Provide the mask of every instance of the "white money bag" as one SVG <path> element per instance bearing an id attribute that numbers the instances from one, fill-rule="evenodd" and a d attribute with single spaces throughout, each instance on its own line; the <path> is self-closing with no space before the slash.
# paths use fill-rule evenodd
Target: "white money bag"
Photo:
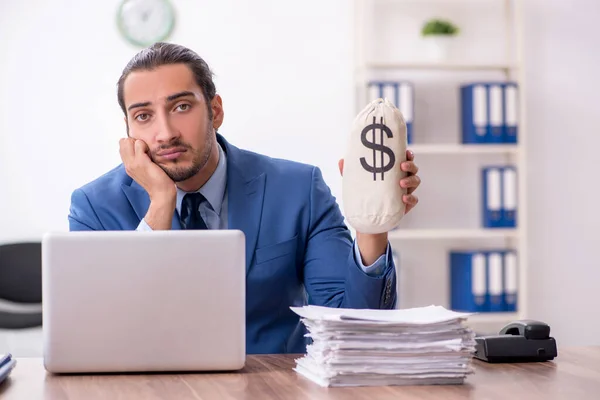
<path id="1" fill-rule="evenodd" d="M 387 232 L 397 227 L 405 212 L 405 205 L 401 199 L 407 191 L 398 184 L 408 173 L 401 171 L 400 164 L 406 160 L 407 134 L 406 122 L 400 111 L 386 99 L 377 99 L 368 104 L 355 118 L 351 134 L 348 139 L 343 169 L 342 189 L 344 213 L 349 224 L 359 233 L 380 233 Z"/>

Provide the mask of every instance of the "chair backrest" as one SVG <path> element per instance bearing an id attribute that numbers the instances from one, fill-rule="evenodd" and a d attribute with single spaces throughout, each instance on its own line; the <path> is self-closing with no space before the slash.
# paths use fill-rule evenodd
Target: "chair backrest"
<path id="1" fill-rule="evenodd" d="M 11 302 L 20 303 L 42 303 L 42 271 L 41 267 L 42 261 L 41 246 L 41 242 L 26 242 L 20 243 L 0 244 L 0 298 Z"/>

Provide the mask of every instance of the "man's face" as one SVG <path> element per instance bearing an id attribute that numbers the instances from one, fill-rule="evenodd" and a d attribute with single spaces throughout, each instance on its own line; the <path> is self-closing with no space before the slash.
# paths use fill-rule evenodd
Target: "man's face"
<path id="1" fill-rule="evenodd" d="M 222 111 L 220 97 L 216 96 L 208 106 L 201 89 L 195 81 L 192 71 L 184 64 L 163 65 L 155 69 L 132 72 L 125 80 L 123 88 L 124 101 L 127 112 L 126 121 L 130 138 L 144 140 L 150 150 L 150 158 L 165 171 L 174 182 L 180 182 L 189 179 L 198 173 L 208 160 L 215 142 L 214 130 L 222 123 Z M 213 119 L 209 113 L 209 106 L 212 111 Z"/>

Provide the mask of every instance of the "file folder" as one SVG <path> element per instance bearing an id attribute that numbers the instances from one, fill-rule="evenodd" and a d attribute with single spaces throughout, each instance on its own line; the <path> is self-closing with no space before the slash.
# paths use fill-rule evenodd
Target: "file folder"
<path id="1" fill-rule="evenodd" d="M 480 144 L 488 142 L 489 111 L 488 102 L 488 94 L 487 85 L 483 83 L 474 83 L 461 86 L 461 120 L 462 142 L 466 144 Z"/>
<path id="2" fill-rule="evenodd" d="M 499 252 L 487 252 L 487 259 L 488 263 L 487 267 L 489 286 L 489 311 L 494 312 L 502 312 L 505 308 L 504 293 L 503 270 L 503 254 Z"/>
<path id="3" fill-rule="evenodd" d="M 400 111 L 404 118 L 407 128 L 407 140 L 408 144 L 413 143 L 414 100 L 414 86 L 412 82 L 406 81 L 372 81 L 368 83 L 367 103 L 380 98 L 384 98 L 391 102 Z"/>
<path id="4" fill-rule="evenodd" d="M 404 118 L 406 123 L 407 129 L 407 140 L 408 144 L 413 143 L 413 132 L 414 110 L 414 85 L 410 82 L 404 81 L 398 83 L 398 90 L 397 94 L 398 98 L 398 107 Z"/>
<path id="5" fill-rule="evenodd" d="M 487 85 L 488 93 L 489 115 L 489 121 L 487 135 L 487 142 L 492 143 L 502 143 L 504 140 L 504 127 L 503 104 L 503 86 L 499 83 L 492 83 Z"/>
<path id="6" fill-rule="evenodd" d="M 487 167 L 482 169 L 482 226 L 488 228 L 499 228 L 504 226 L 502 218 L 502 167 Z"/>
<path id="7" fill-rule="evenodd" d="M 516 251 L 512 250 L 504 251 L 504 260 L 503 264 L 504 280 L 505 284 L 504 289 L 504 310 L 510 312 L 514 312 L 517 310 L 518 290 L 518 273 L 517 256 Z"/>
<path id="8" fill-rule="evenodd" d="M 382 96 L 383 98 L 388 100 L 389 101 L 398 109 L 397 87 L 397 83 L 393 82 L 380 82 L 381 86 Z"/>
<path id="9" fill-rule="evenodd" d="M 487 311 L 489 308 L 488 284 L 487 279 L 486 255 L 482 252 L 459 252 L 455 251 L 450 253 L 450 291 L 451 309 L 458 311 L 477 312 Z"/>
<path id="10" fill-rule="evenodd" d="M 518 143 L 518 87 L 516 83 L 512 82 L 508 82 L 503 85 L 504 93 L 504 126 L 503 141 L 506 143 Z"/>
<path id="11" fill-rule="evenodd" d="M 378 82 L 376 81 L 372 81 L 368 83 L 367 88 L 367 97 L 366 102 L 367 104 L 379 98 L 383 98 L 382 85 Z"/>
<path id="12" fill-rule="evenodd" d="M 502 226 L 507 227 L 516 227 L 517 223 L 517 173 L 515 167 L 503 167 L 502 172 Z"/>

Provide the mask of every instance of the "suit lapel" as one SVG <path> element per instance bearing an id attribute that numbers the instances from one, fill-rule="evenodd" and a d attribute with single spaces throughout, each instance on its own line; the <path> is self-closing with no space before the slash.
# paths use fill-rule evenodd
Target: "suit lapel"
<path id="1" fill-rule="evenodd" d="M 122 188 L 140 222 L 143 219 L 147 212 L 150 205 L 150 200 L 146 191 L 136 182 L 132 180 L 130 185 L 123 184 Z M 181 225 L 177 213 L 175 210 L 172 220 L 172 230 L 181 230 Z"/>
<path id="2" fill-rule="evenodd" d="M 245 234 L 246 242 L 246 274 L 248 274 L 254 252 L 256 245 L 260 227 L 263 205 L 265 185 L 265 174 L 252 174 L 253 168 L 249 165 L 245 165 L 243 156 L 239 150 L 226 142 L 220 137 L 220 141 L 227 150 L 227 156 L 228 180 L 227 184 L 228 198 L 228 228 L 241 230 Z"/>

